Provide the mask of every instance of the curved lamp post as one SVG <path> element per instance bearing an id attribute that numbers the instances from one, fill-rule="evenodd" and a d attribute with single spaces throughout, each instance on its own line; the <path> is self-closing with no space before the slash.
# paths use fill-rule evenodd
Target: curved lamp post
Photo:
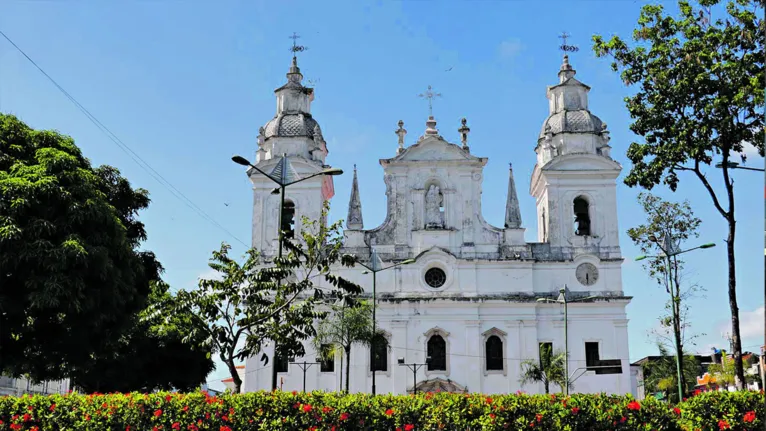
<path id="1" fill-rule="evenodd" d="M 372 395 L 376 395 L 376 371 L 375 369 L 376 341 L 376 274 L 379 272 L 397 267 L 403 265 L 407 265 L 415 262 L 415 259 L 408 259 L 386 267 L 381 267 L 379 263 L 380 261 L 378 257 L 377 252 L 373 249 L 371 253 L 371 257 L 369 266 L 357 260 L 354 262 L 367 269 L 362 274 L 367 274 L 372 273 L 373 277 L 373 282 L 372 329 L 371 349 L 372 353 L 371 361 L 372 375 Z"/>
<path id="2" fill-rule="evenodd" d="M 654 256 L 643 255 L 635 258 L 635 261 L 641 261 L 649 258 L 662 259 L 665 266 L 665 273 L 668 278 L 668 286 L 670 290 L 671 297 L 671 301 L 675 302 L 676 296 L 680 296 L 680 287 L 672 274 L 673 266 L 671 259 L 688 252 L 699 249 L 705 249 L 715 247 L 716 243 L 708 243 L 685 250 L 678 250 L 678 245 L 674 243 L 671 235 L 668 232 L 661 241 L 654 235 L 650 235 L 648 239 L 656 244 L 658 248 L 662 251 L 662 254 Z M 680 325 L 680 317 L 676 306 L 673 303 L 672 314 L 676 347 L 676 362 L 679 400 L 683 399 L 682 373 L 680 356 L 683 354 L 680 347 L 681 343 L 680 334 L 674 329 Z"/>
<path id="3" fill-rule="evenodd" d="M 240 156 L 233 156 L 231 160 L 240 165 L 248 167 L 258 172 L 280 186 L 271 193 L 279 192 L 280 196 L 280 208 L 278 220 L 278 258 L 282 259 L 283 239 L 282 218 L 284 210 L 285 200 L 285 191 L 286 187 L 309 179 L 321 175 L 340 175 L 344 172 L 338 168 L 331 168 L 303 177 L 298 176 L 284 152 L 270 174 L 265 172 L 252 164 L 246 159 Z M 274 362 L 272 376 L 272 390 L 276 390 L 277 386 L 276 349 L 275 345 Z"/>
<path id="4" fill-rule="evenodd" d="M 761 168 L 755 168 L 742 166 L 737 162 L 732 162 L 730 161 L 725 164 L 726 167 L 730 169 L 736 169 L 756 171 L 762 172 L 766 171 L 765 169 Z M 724 163 L 720 162 L 715 164 L 715 167 L 720 169 L 724 167 Z"/>
<path id="5" fill-rule="evenodd" d="M 591 296 L 573 299 L 568 299 L 567 294 L 568 290 L 565 284 L 565 287 L 559 290 L 559 295 L 557 299 L 543 298 L 538 298 L 536 302 L 543 303 L 558 303 L 564 305 L 564 315 L 565 349 L 565 375 L 566 379 L 565 386 L 565 395 L 569 396 L 570 377 L 569 374 L 569 361 L 568 338 L 568 303 L 582 302 L 588 300 L 600 298 L 599 296 Z"/>

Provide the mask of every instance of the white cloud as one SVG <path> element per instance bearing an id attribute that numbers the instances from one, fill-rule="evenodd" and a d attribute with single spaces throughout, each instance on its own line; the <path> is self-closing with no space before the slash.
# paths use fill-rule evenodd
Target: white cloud
<path id="1" fill-rule="evenodd" d="M 751 157 L 760 157 L 759 152 L 758 154 L 758 149 L 750 143 L 748 142 L 743 142 L 743 152 L 746 156 Z"/>
<path id="2" fill-rule="evenodd" d="M 201 273 L 197 278 L 199 280 L 205 279 L 206 280 L 220 280 L 221 278 L 221 274 L 217 271 L 211 268 L 208 268 L 205 272 Z"/>
<path id="3" fill-rule="evenodd" d="M 740 336 L 742 340 L 752 339 L 759 340 L 763 340 L 764 328 L 764 320 L 765 306 L 761 306 L 751 311 L 740 311 Z M 718 327 L 721 333 L 731 333 L 731 325 L 730 320 L 726 322 L 722 322 Z"/>
<path id="4" fill-rule="evenodd" d="M 524 49 L 524 45 L 522 43 L 519 39 L 514 38 L 501 42 L 498 49 L 499 56 L 504 59 L 510 59 L 516 56 L 520 52 Z"/>

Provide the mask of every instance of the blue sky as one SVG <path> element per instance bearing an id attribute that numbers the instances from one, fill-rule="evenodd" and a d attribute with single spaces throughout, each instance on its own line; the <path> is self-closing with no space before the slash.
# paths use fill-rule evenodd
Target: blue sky
<path id="1" fill-rule="evenodd" d="M 175 288 L 193 288 L 199 276 L 208 272 L 207 258 L 225 240 L 240 254 L 250 237 L 251 196 L 249 183 L 241 169 L 229 160 L 234 153 L 254 158 L 258 128 L 275 115 L 274 89 L 283 84 L 290 59 L 290 36 L 295 30 L 310 49 L 299 57 L 305 77 L 317 82 L 313 113 L 328 140 L 329 163 L 350 173 L 337 178 L 331 218 L 345 218 L 353 165 L 357 163 L 366 228 L 382 223 L 385 211 L 384 186 L 378 159 L 394 156 L 397 147 L 396 124 L 401 118 L 408 130 L 407 145 L 424 131 L 428 104 L 416 96 L 430 85 L 444 96 L 433 103 L 441 134 L 454 143 L 461 116 L 469 119 L 471 152 L 490 159 L 485 169 L 483 215 L 492 225 L 503 225 L 508 163 L 513 161 L 527 241 L 536 239 L 534 200 L 528 193 L 536 139 L 547 113 L 546 86 L 554 84 L 561 59 L 559 34 L 565 29 L 582 49 L 570 58 L 580 80 L 591 86 L 590 110 L 610 125 L 614 157 L 630 170 L 624 154 L 633 137 L 623 99 L 629 93 L 605 60 L 596 59 L 589 46 L 592 34 L 630 36 L 643 1 L 495 1 L 455 2 L 415 1 L 280 2 L 123 1 L 10 1 L 0 2 L 0 28 L 65 89 L 173 185 L 237 239 L 195 213 L 112 142 L 5 40 L 0 39 L 0 111 L 16 114 L 34 128 L 55 129 L 72 136 L 94 164 L 116 165 L 134 186 L 149 189 L 153 203 L 142 215 L 150 235 L 145 247 L 156 252 L 166 269 L 165 279 Z M 703 219 L 700 242 L 718 242 L 718 247 L 688 255 L 689 279 L 707 288 L 706 297 L 692 300 L 692 330 L 707 334 L 697 341 L 698 350 L 707 351 L 712 344 L 721 347 L 729 316 L 726 283 L 725 224 L 697 180 L 684 176 L 677 193 L 656 189 L 664 197 L 690 200 L 697 216 Z M 738 289 L 745 349 L 754 350 L 763 342 L 764 270 L 763 249 L 763 174 L 736 170 Z M 628 308 L 631 361 L 657 352 L 647 335 L 665 303 L 665 293 L 649 280 L 632 258 L 639 254 L 623 232 L 624 290 L 635 298 Z M 624 230 L 643 221 L 634 190 L 619 183 L 620 230 Z M 227 374 L 221 366 L 210 378 L 213 383 Z M 763 159 L 750 155 L 749 166 L 763 166 Z M 712 182 L 720 184 L 719 173 L 711 169 Z"/>

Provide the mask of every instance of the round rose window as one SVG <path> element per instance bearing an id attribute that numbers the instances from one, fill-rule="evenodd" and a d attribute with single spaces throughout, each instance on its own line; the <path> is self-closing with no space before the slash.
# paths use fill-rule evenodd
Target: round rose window
<path id="1" fill-rule="evenodd" d="M 446 274 L 442 269 L 438 268 L 432 268 L 427 270 L 425 274 L 425 281 L 429 286 L 434 288 L 438 288 L 444 285 L 446 281 Z"/>

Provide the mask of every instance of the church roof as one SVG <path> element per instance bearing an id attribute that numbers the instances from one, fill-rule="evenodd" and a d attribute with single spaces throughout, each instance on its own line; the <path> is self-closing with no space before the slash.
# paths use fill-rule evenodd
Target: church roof
<path id="1" fill-rule="evenodd" d="M 418 392 L 430 392 L 432 393 L 437 392 L 460 393 L 468 393 L 468 390 L 464 387 L 448 379 L 446 380 L 439 378 L 420 382 L 416 385 Z M 411 394 L 414 390 L 410 388 L 406 391 Z"/>
<path id="2" fill-rule="evenodd" d="M 539 139 L 543 139 L 546 133 L 549 132 L 554 135 L 561 133 L 600 133 L 604 130 L 605 124 L 598 117 L 594 115 L 588 110 L 573 110 L 575 111 L 566 110 L 550 115 L 546 120 L 542 127 L 539 137 Z"/>
<path id="3" fill-rule="evenodd" d="M 308 113 L 296 112 L 294 113 L 281 113 L 268 122 L 264 127 L 264 137 L 267 139 L 274 137 L 307 137 L 312 138 L 316 135 L 321 136 L 321 130 L 317 122 Z"/>

